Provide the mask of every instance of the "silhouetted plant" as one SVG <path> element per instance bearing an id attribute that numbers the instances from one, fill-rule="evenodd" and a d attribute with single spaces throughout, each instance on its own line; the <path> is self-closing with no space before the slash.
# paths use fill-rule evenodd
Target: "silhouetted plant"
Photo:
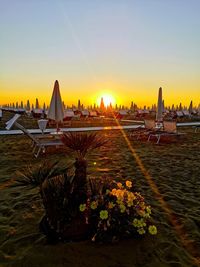
<path id="1" fill-rule="evenodd" d="M 69 175 L 67 171 L 64 173 L 44 180 L 41 186 L 40 190 L 43 202 L 46 212 L 46 217 L 48 218 L 48 222 L 51 228 L 58 232 L 62 231 L 65 224 L 69 223 L 70 219 L 76 215 L 76 211 L 77 209 L 74 200 L 72 199 L 73 187 L 73 180 L 74 176 Z"/>
<path id="2" fill-rule="evenodd" d="M 42 184 L 45 179 L 48 179 L 53 177 L 64 173 L 67 169 L 67 167 L 60 167 L 58 164 L 58 162 L 49 162 L 45 161 L 38 165 L 30 165 L 25 168 L 22 171 L 18 171 L 17 173 L 18 177 L 16 180 L 17 184 L 15 185 L 29 185 L 38 186 Z"/>
<path id="3" fill-rule="evenodd" d="M 107 143 L 107 140 L 103 137 L 98 136 L 96 133 L 67 133 L 63 135 L 61 139 L 65 145 L 76 153 L 76 160 L 74 164 L 75 168 L 74 187 L 76 188 L 73 190 L 78 192 L 80 198 L 81 198 L 81 194 L 85 192 L 86 188 L 85 189 L 87 182 L 87 162 L 85 158 L 88 152 L 100 147 Z"/>
<path id="4" fill-rule="evenodd" d="M 89 150 L 93 150 L 102 146 L 107 143 L 107 142 L 104 137 L 101 137 L 96 134 L 98 133 L 69 133 L 71 132 L 63 134 L 62 139 L 63 142 L 67 147 L 76 152 L 77 158 L 85 158 L 85 157 Z"/>
<path id="5" fill-rule="evenodd" d="M 75 231 L 78 232 L 78 228 L 88 228 L 88 226 L 85 222 L 84 217 L 79 211 L 79 205 L 87 200 L 89 189 L 88 191 L 87 170 L 87 162 L 85 158 L 86 154 L 90 151 L 95 149 L 105 144 L 106 140 L 95 133 L 86 134 L 76 133 L 67 133 L 62 136 L 62 140 L 65 145 L 76 153 L 76 158 L 74 164 L 75 171 L 73 176 L 70 176 L 66 171 L 62 176 L 60 175 L 47 179 L 45 179 L 41 187 L 41 194 L 46 211 L 46 215 L 48 223 L 45 224 L 50 226 L 47 232 L 47 236 L 51 231 L 51 229 L 54 229 L 54 233 L 56 232 L 59 237 L 66 235 L 64 233 L 68 233 L 67 235 L 70 235 L 70 231 L 74 231 L 71 227 L 72 227 L 78 223 L 78 226 Z"/>

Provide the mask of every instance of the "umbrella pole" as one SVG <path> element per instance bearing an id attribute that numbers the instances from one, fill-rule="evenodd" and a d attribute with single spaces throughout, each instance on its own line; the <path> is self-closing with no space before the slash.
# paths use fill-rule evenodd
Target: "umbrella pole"
<path id="1" fill-rule="evenodd" d="M 58 123 L 57 121 L 56 125 L 57 129 L 57 134 L 59 132 Z"/>

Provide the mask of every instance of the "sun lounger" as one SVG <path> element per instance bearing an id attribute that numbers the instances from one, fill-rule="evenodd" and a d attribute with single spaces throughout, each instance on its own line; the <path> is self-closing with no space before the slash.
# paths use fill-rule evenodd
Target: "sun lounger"
<path id="1" fill-rule="evenodd" d="M 17 119 L 21 116 L 18 114 L 16 114 L 11 120 L 6 123 L 6 129 L 9 130 L 11 129 L 14 124 L 17 128 L 18 128 L 32 141 L 33 147 L 33 153 L 36 158 L 38 157 L 41 151 L 44 153 L 46 148 L 46 147 L 53 146 L 62 146 L 63 144 L 63 142 L 59 139 L 55 139 L 45 138 L 45 135 L 44 138 L 38 138 L 31 134 L 27 129 L 17 122 Z"/>
<path id="2" fill-rule="evenodd" d="M 177 117 L 180 118 L 182 118 L 184 115 L 182 111 L 177 111 L 175 112 Z"/>
<path id="3" fill-rule="evenodd" d="M 182 111 L 184 116 L 186 117 L 190 117 L 191 114 L 190 114 L 188 110 L 184 110 Z"/>
<path id="4" fill-rule="evenodd" d="M 177 137 L 186 133 L 181 133 L 177 131 L 177 129 L 176 122 L 174 121 L 163 121 L 163 130 L 158 131 L 154 132 L 151 132 L 149 135 L 148 140 L 149 142 L 152 137 L 156 137 L 157 139 L 156 145 L 157 143 L 158 145 L 162 136 L 175 136 Z"/>
<path id="5" fill-rule="evenodd" d="M 156 129 L 156 124 L 155 120 L 150 120 L 151 119 L 147 120 L 144 120 L 144 126 L 142 125 L 131 131 L 130 135 L 128 136 L 132 137 L 136 137 L 137 141 L 140 137 L 144 136 L 147 136 L 149 132 L 154 131 L 152 130 Z"/>
<path id="6" fill-rule="evenodd" d="M 195 130 L 194 130 L 196 134 L 200 129 L 200 125 L 197 125 L 195 126 L 194 127 Z"/>

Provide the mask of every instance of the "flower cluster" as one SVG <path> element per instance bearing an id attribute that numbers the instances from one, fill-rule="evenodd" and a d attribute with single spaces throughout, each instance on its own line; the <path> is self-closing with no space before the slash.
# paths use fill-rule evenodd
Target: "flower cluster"
<path id="1" fill-rule="evenodd" d="M 132 181 L 127 181 L 123 184 L 118 182 L 118 183 L 114 181 L 111 186 L 102 192 L 102 190 L 97 194 L 93 194 L 88 198 L 87 203 L 83 203 L 79 206 L 80 212 L 84 213 L 86 217 L 86 221 L 92 225 L 94 229 L 93 241 L 98 240 L 104 241 L 108 236 L 110 240 L 114 239 L 118 239 L 124 236 L 135 235 L 135 234 L 142 235 L 146 233 L 153 235 L 157 234 L 157 230 L 156 226 L 152 224 L 151 219 L 151 207 L 145 204 L 144 199 L 141 194 L 132 190 Z"/>

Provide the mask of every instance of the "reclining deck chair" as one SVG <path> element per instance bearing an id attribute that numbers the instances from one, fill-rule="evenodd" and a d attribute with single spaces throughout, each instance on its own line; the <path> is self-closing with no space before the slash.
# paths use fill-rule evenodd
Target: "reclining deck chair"
<path id="1" fill-rule="evenodd" d="M 194 132 L 197 133 L 200 129 L 200 125 L 196 125 L 195 127 L 194 125 Z"/>
<path id="2" fill-rule="evenodd" d="M 19 114 L 15 114 L 15 116 L 10 120 L 6 123 L 6 129 L 9 130 L 11 129 L 14 124 L 17 128 L 18 128 L 32 141 L 33 145 L 33 152 L 35 157 L 37 158 L 42 150 L 44 154 L 46 147 L 51 146 L 60 146 L 64 145 L 62 141 L 59 138 L 58 140 L 54 139 L 53 140 L 48 138 L 49 139 L 42 138 L 44 139 L 38 138 L 33 135 L 25 128 L 20 124 L 17 121 L 17 120 L 20 116 Z"/>
<path id="3" fill-rule="evenodd" d="M 149 133 L 155 130 L 156 130 L 156 124 L 155 120 L 151 119 L 147 119 L 149 120 L 144 120 L 144 126 L 142 125 L 138 127 L 134 130 L 131 131 L 130 136 L 130 137 L 134 136 L 138 137 L 135 139 L 139 140 L 138 139 L 143 136 L 148 136 Z"/>
<path id="4" fill-rule="evenodd" d="M 186 133 L 181 133 L 177 131 L 176 121 L 163 121 L 163 130 L 155 132 L 152 132 L 149 134 L 148 141 L 150 141 L 151 137 L 156 137 L 157 139 L 156 145 L 157 143 L 158 145 L 162 136 L 173 136 L 178 137 L 185 134 Z"/>

